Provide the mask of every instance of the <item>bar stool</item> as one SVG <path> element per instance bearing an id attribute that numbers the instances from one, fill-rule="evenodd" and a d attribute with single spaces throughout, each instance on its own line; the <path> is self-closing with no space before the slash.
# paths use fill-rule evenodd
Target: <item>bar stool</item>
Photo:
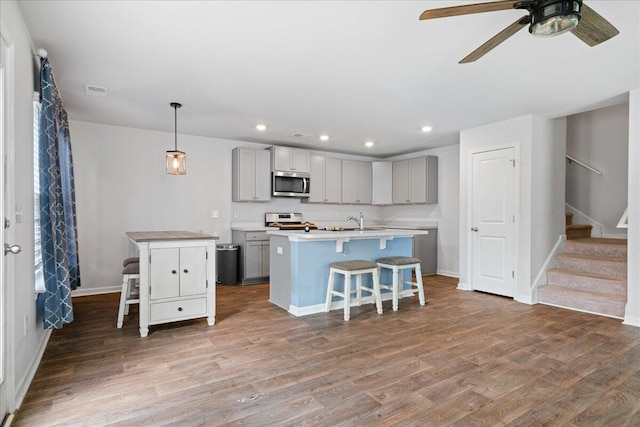
<path id="1" fill-rule="evenodd" d="M 139 263 L 135 262 L 131 262 L 126 264 L 123 270 L 122 288 L 121 293 L 118 317 L 117 324 L 117 328 L 122 328 L 124 318 L 129 312 L 129 304 L 139 304 L 139 288 L 137 294 L 134 292 L 135 282 L 140 280 L 139 269 Z"/>
<path id="2" fill-rule="evenodd" d="M 330 312 L 333 294 L 344 298 L 344 320 L 348 321 L 350 317 L 351 294 L 356 293 L 356 305 L 360 305 L 363 301 L 362 290 L 369 291 L 372 295 L 365 298 L 374 298 L 376 305 L 378 314 L 382 314 L 382 306 L 380 294 L 379 272 L 377 263 L 360 260 L 353 260 L 330 263 L 330 268 L 325 311 Z M 342 274 L 344 277 L 344 292 L 334 291 L 335 274 Z M 371 288 L 362 285 L 362 274 L 372 274 L 373 283 Z M 356 275 L 356 287 L 353 291 L 351 288 L 351 276 Z"/>
<path id="3" fill-rule="evenodd" d="M 416 258 L 401 256 L 394 256 L 392 257 L 385 257 L 377 259 L 377 265 L 381 268 L 386 268 L 392 270 L 392 285 L 380 284 L 380 289 L 388 289 L 392 291 L 393 307 L 394 312 L 398 310 L 398 301 L 400 292 L 404 292 L 403 288 L 405 284 L 411 285 L 411 287 L 407 292 L 415 293 L 417 291 L 419 294 L 420 305 L 425 305 L 425 299 L 421 271 L 420 260 Z M 411 281 L 404 281 L 404 270 L 415 270 L 416 282 Z"/>
<path id="4" fill-rule="evenodd" d="M 128 257 L 130 258 L 126 258 L 123 262 L 123 267 L 125 267 L 130 264 L 133 263 L 139 263 L 139 257 Z"/>

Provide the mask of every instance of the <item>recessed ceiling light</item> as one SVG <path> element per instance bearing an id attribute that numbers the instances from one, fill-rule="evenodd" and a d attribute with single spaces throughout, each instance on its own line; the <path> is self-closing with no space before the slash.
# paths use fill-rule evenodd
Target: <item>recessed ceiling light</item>
<path id="1" fill-rule="evenodd" d="M 374 146 L 374 142 L 370 141 L 366 141 L 364 145 L 367 147 L 369 147 L 369 148 Z"/>
<path id="2" fill-rule="evenodd" d="M 262 131 L 266 130 L 267 126 L 263 124 L 259 124 L 255 126 L 258 131 Z"/>
<path id="3" fill-rule="evenodd" d="M 423 126 L 421 129 L 422 132 L 427 133 L 431 131 L 432 131 L 432 127 L 430 126 Z"/>
<path id="4" fill-rule="evenodd" d="M 324 135 L 320 135 L 319 139 L 322 141 L 328 141 L 329 139 L 329 135 L 323 134 Z"/>

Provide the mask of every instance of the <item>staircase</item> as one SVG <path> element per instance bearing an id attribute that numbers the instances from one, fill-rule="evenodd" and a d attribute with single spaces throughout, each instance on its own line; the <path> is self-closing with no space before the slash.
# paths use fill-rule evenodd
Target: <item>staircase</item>
<path id="1" fill-rule="evenodd" d="M 566 221 L 566 235 L 568 240 L 573 239 L 589 238 L 591 235 L 592 225 L 582 224 L 573 224 L 573 213 L 565 213 Z"/>
<path id="2" fill-rule="evenodd" d="M 627 295 L 627 239 L 577 238 L 569 239 L 568 235 L 565 251 L 556 257 L 556 268 L 547 272 L 547 285 L 540 286 L 538 290 L 539 303 L 618 318 L 623 318 Z"/>

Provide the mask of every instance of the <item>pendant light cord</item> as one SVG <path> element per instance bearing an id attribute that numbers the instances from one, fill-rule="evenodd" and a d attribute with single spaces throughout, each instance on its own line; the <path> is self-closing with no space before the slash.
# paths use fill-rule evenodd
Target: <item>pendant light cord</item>
<path id="1" fill-rule="evenodd" d="M 177 151 L 177 104 L 174 104 L 174 143 L 175 151 Z"/>
<path id="2" fill-rule="evenodd" d="M 183 106 L 179 103 L 175 102 L 170 102 L 170 106 L 174 108 L 174 143 L 175 151 L 179 151 L 177 149 L 177 109 Z"/>

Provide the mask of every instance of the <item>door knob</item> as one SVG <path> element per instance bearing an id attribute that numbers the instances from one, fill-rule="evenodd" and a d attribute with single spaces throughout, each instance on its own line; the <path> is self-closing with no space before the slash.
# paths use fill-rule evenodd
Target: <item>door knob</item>
<path id="1" fill-rule="evenodd" d="M 472 226 L 471 231 L 476 232 L 478 231 L 478 228 L 477 227 L 473 227 Z"/>
<path id="2" fill-rule="evenodd" d="M 5 243 L 4 248 L 4 254 L 6 255 L 9 253 L 13 254 L 17 254 L 21 252 L 21 247 L 18 245 L 12 245 L 10 246 L 9 244 Z"/>

